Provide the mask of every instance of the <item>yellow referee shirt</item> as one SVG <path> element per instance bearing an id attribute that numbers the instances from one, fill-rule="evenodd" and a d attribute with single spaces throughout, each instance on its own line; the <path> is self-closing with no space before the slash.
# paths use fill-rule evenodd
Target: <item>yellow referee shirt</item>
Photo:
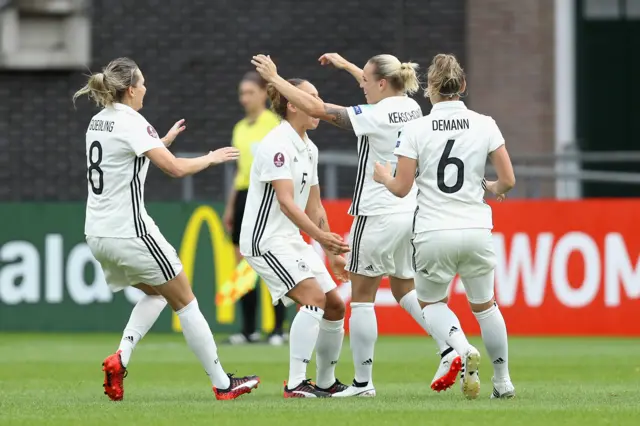
<path id="1" fill-rule="evenodd" d="M 240 120 L 235 126 L 233 130 L 232 145 L 240 150 L 240 157 L 237 163 L 238 171 L 235 179 L 234 184 L 236 190 L 247 190 L 249 185 L 251 166 L 256 144 L 262 140 L 270 131 L 280 123 L 280 120 L 276 114 L 269 110 L 265 110 L 257 119 L 254 123 L 250 123 L 247 118 Z"/>

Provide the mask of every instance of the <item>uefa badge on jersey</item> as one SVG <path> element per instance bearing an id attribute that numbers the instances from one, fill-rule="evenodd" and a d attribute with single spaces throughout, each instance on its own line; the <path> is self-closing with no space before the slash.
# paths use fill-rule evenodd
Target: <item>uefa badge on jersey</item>
<path id="1" fill-rule="evenodd" d="M 398 148 L 400 146 L 401 142 L 399 139 L 396 144 L 396 148 Z"/>
<path id="2" fill-rule="evenodd" d="M 275 154 L 273 161 L 275 166 L 279 168 L 280 167 L 282 167 L 285 163 L 285 159 L 283 153 L 279 152 Z"/>
<path id="3" fill-rule="evenodd" d="M 154 138 L 158 138 L 158 135 L 154 127 L 150 125 L 147 126 L 147 131 L 150 136 Z"/>
<path id="4" fill-rule="evenodd" d="M 360 106 L 353 106 L 353 109 L 356 115 L 358 115 L 362 113 L 362 110 Z"/>

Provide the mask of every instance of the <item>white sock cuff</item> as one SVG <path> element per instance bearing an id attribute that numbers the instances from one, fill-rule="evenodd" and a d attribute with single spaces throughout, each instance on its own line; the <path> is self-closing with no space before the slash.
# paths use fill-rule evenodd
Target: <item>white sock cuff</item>
<path id="1" fill-rule="evenodd" d="M 495 302 L 494 305 L 490 308 L 484 311 L 480 312 L 474 312 L 474 314 L 478 320 L 482 320 L 488 318 L 493 315 L 500 310 Z"/>
<path id="2" fill-rule="evenodd" d="M 191 302 L 181 309 L 175 312 L 179 316 L 187 313 L 193 309 L 199 309 L 198 301 L 195 297 Z"/>
<path id="3" fill-rule="evenodd" d="M 306 305 L 302 306 L 299 312 L 308 314 L 315 318 L 319 323 L 322 319 L 324 315 L 324 310 L 318 307 L 309 305 Z"/>
<path id="4" fill-rule="evenodd" d="M 344 319 L 343 319 L 336 321 L 330 321 L 323 318 L 320 323 L 320 329 L 324 331 L 338 333 L 344 330 Z"/>
<path id="5" fill-rule="evenodd" d="M 356 309 L 363 310 L 374 310 L 374 303 L 351 302 L 350 305 L 352 311 Z"/>
<path id="6" fill-rule="evenodd" d="M 408 310 L 406 306 L 405 305 L 410 302 L 408 301 L 413 298 L 417 299 L 416 290 L 414 289 L 406 294 L 400 299 L 399 303 L 402 308 L 406 310 Z"/>

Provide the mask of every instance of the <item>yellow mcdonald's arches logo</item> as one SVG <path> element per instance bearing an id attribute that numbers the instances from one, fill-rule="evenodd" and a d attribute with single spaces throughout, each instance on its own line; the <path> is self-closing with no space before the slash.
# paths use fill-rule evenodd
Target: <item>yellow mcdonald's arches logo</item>
<path id="1" fill-rule="evenodd" d="M 216 294 L 220 286 L 232 275 L 236 267 L 235 253 L 233 245 L 225 233 L 220 217 L 212 207 L 203 205 L 196 208 L 190 217 L 185 229 L 179 251 L 179 256 L 183 264 L 184 271 L 192 286 L 196 285 L 194 281 L 196 271 L 195 267 L 197 250 L 201 228 L 206 223 L 210 236 L 213 255 L 212 259 L 215 273 L 213 280 L 210 284 L 216 286 Z M 274 314 L 271 305 L 271 298 L 263 282 L 261 290 L 262 324 L 263 330 L 270 331 L 274 326 Z M 235 310 L 233 305 L 216 307 L 216 319 L 219 324 L 232 324 L 235 319 Z M 182 330 L 178 316 L 173 312 L 172 317 L 172 329 L 178 332 Z"/>

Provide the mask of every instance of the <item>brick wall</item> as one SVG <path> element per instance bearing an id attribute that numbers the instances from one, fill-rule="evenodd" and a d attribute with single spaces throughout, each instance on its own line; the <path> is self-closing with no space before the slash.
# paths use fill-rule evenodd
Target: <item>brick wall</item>
<path id="1" fill-rule="evenodd" d="M 145 74 L 148 92 L 142 112 L 162 135 L 179 118 L 187 118 L 188 130 L 173 146 L 175 151 L 203 151 L 229 144 L 232 126 L 243 115 L 235 97 L 238 78 L 249 69 L 251 55 L 258 52 L 270 53 L 277 61 L 282 75 L 306 77 L 316 85 L 325 100 L 340 104 L 355 104 L 364 101 L 361 92 L 347 74 L 324 69 L 316 64 L 317 57 L 326 51 L 337 51 L 358 64 L 364 64 L 369 56 L 384 52 L 395 53 L 402 60 L 413 60 L 425 66 L 436 51 L 447 51 L 465 57 L 465 0 L 350 0 L 279 0 L 275 2 L 240 0 L 135 0 L 94 0 L 92 40 L 93 44 L 92 70 L 96 71 L 114 57 L 127 55 L 136 60 Z M 97 111 L 86 101 L 79 101 L 77 112 L 72 108 L 71 95 L 85 82 L 80 72 L 0 72 L 0 201 L 19 200 L 83 200 L 86 196 L 84 133 L 90 117 Z M 152 168 L 147 181 L 147 200 L 180 199 L 181 183 Z M 320 148 L 355 150 L 355 137 L 324 124 L 312 136 Z M 211 169 L 195 177 L 197 198 L 214 200 L 222 197 L 221 170 Z M 355 177 L 355 170 L 345 170 L 341 175 L 341 194 L 348 196 Z M 424 112 L 429 111 L 428 102 L 420 99 Z"/>
<path id="2" fill-rule="evenodd" d="M 479 112 L 492 116 L 500 127 L 512 156 L 527 153 L 546 153 L 554 151 L 554 17 L 554 0 L 469 0 L 467 4 L 466 27 L 469 106 Z M 519 196 L 554 196 L 554 183 L 548 180 L 541 185 L 521 179 L 516 188 Z"/>

